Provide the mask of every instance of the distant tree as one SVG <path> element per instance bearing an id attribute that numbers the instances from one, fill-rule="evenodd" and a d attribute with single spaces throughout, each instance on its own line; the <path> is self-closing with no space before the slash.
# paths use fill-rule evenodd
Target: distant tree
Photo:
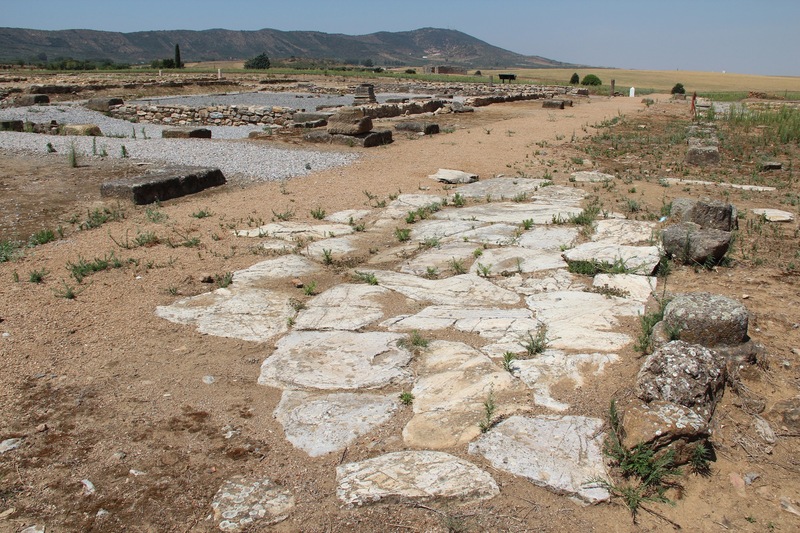
<path id="1" fill-rule="evenodd" d="M 271 65 L 270 61 L 265 52 L 253 58 L 245 61 L 244 66 L 245 69 L 269 69 Z"/>
<path id="2" fill-rule="evenodd" d="M 480 70 L 476 70 L 474 74 L 474 76 L 482 76 L 482 72 Z"/>
<path id="3" fill-rule="evenodd" d="M 372 59 L 366 58 L 368 59 L 366 59 L 362 61 L 362 65 L 366 67 L 370 67 L 370 68 L 374 66 L 374 63 Z"/>
<path id="4" fill-rule="evenodd" d="M 412 75 L 417 73 L 416 69 L 410 68 L 405 70 L 405 73 L 408 74 Z"/>
<path id="5" fill-rule="evenodd" d="M 676 83 L 674 87 L 672 88 L 671 93 L 672 94 L 683 94 L 687 93 L 682 83 Z"/>
<path id="6" fill-rule="evenodd" d="M 183 67 L 183 63 L 181 62 L 181 58 L 180 49 L 178 44 L 175 45 L 174 60 L 175 68 L 181 68 Z"/>
<path id="7" fill-rule="evenodd" d="M 581 82 L 581 85 L 588 86 L 598 86 L 603 84 L 600 78 L 593 74 L 589 74 L 585 76 Z"/>
<path id="8" fill-rule="evenodd" d="M 579 83 L 580 81 L 580 79 L 578 73 L 573 73 L 569 81 L 570 86 L 571 85 L 575 85 Z"/>

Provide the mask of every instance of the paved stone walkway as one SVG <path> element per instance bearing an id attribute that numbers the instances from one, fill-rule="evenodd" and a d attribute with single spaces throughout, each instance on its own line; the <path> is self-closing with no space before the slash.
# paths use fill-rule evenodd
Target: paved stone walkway
<path id="1" fill-rule="evenodd" d="M 492 498 L 499 490 L 486 465 L 587 503 L 608 499 L 609 493 L 588 481 L 608 478 L 601 451 L 603 421 L 570 414 L 570 405 L 552 394 L 551 386 L 570 382 L 579 386 L 603 373 L 618 360 L 617 352 L 633 340 L 620 330 L 620 319 L 640 314 L 657 281 L 651 275 L 660 259 L 660 249 L 652 244 L 655 224 L 614 218 L 597 220 L 593 236 L 585 243 L 570 218 L 582 212 L 583 193 L 579 188 L 555 186 L 541 179 L 497 178 L 461 186 L 446 197 L 426 194 L 401 195 L 384 208 L 336 213 L 319 223 L 283 222 L 235 232 L 241 238 L 258 239 L 265 247 L 285 254 L 237 272 L 230 287 L 182 300 L 155 310 L 164 319 L 195 326 L 202 333 L 275 344 L 275 350 L 263 361 L 258 383 L 284 391 L 274 414 L 292 445 L 313 457 L 338 452 L 393 418 L 401 407 L 400 392 L 413 393 L 413 415 L 402 431 L 403 443 L 416 451 L 395 452 L 336 468 L 337 494 L 344 505 L 362 505 L 388 497 L 477 499 Z M 255 520 L 274 522 L 290 513 L 294 497 L 267 479 L 227 481 L 213 503 L 221 529 L 233 529 Z M 363 240 L 378 234 L 389 244 L 352 272 L 370 283 L 349 282 L 334 286 L 298 307 L 290 278 L 311 276 L 354 251 L 363 250 Z M 629 274 L 597 274 L 591 292 L 585 277 L 571 274 L 566 267 L 572 260 L 627 267 Z M 415 347 L 412 332 L 432 339 L 447 331 L 475 340 L 469 343 L 439 340 Z M 391 302 L 402 301 L 416 312 L 395 315 Z M 426 216 L 412 224 L 407 223 L 408 212 L 422 209 Z M 483 419 L 487 401 L 496 405 L 489 425 Z M 542 334 L 547 348 L 541 353 L 530 344 Z M 410 230 L 407 243 L 395 239 L 397 228 Z M 533 416 L 532 407 L 549 409 L 553 414 Z"/>

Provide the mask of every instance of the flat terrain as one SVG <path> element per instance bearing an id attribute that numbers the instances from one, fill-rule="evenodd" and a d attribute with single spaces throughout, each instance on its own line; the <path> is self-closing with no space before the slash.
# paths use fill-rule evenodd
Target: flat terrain
<path id="1" fill-rule="evenodd" d="M 664 94 L 642 99 L 593 97 L 564 110 L 547 110 L 537 101 L 492 105 L 468 114 L 435 117 L 450 133 L 422 137 L 397 133 L 393 144 L 374 149 L 343 148 L 362 155 L 355 164 L 280 182 L 225 187 L 147 207 L 101 200 L 98 183 L 137 172 L 136 161 L 87 161 L 78 168 L 36 156 L 0 152 L 4 231 L 61 226 L 63 236 L 0 264 L 0 386 L 4 392 L 0 410 L 0 439 L 23 438 L 20 448 L 0 455 L 0 531 L 17 532 L 30 525 L 47 525 L 47 531 L 215 531 L 210 502 L 224 481 L 238 474 L 265 476 L 291 490 L 298 504 L 285 521 L 256 531 L 670 531 L 674 522 L 687 531 L 797 531 L 800 519 L 784 507 L 800 508 L 800 465 L 796 431 L 772 416 L 776 403 L 797 396 L 800 379 L 799 281 L 797 144 L 751 148 L 744 156 L 723 141 L 721 165 L 709 169 L 684 164 L 688 105 Z M 398 435 L 412 414 L 404 407 L 379 429 L 360 437 L 343 451 L 312 458 L 289 443 L 273 414 L 282 391 L 258 384 L 259 366 L 272 352 L 275 342 L 255 342 L 204 334 L 155 316 L 155 308 L 215 289 L 206 281 L 274 257 L 255 240 L 235 236 L 234 230 L 250 230 L 285 216 L 300 222 L 314 222 L 313 210 L 376 209 L 400 193 L 453 194 L 454 189 L 427 178 L 441 167 L 478 173 L 483 180 L 502 175 L 524 179 L 549 177 L 558 185 L 581 189 L 606 212 L 622 213 L 633 219 L 657 221 L 672 199 L 708 197 L 732 202 L 742 214 L 736 242 L 727 265 L 708 269 L 673 265 L 668 277 L 659 279 L 659 292 L 709 291 L 741 300 L 751 313 L 750 336 L 767 347 L 764 361 L 740 371 L 738 394 L 729 388 L 717 410 L 713 439 L 717 457 L 707 478 L 686 473 L 669 495 L 675 506 L 651 503 L 634 524 L 622 500 L 587 507 L 491 467 L 459 446 L 443 450 L 476 463 L 498 480 L 500 496 L 481 502 L 396 500 L 349 509 L 336 498 L 335 466 L 409 448 Z M 606 419 L 610 400 L 629 398 L 642 355 L 627 345 L 615 365 L 579 386 L 567 381 L 552 388 L 556 398 L 570 404 L 569 413 Z M 391 229 L 367 226 L 364 249 L 314 276 L 318 293 L 352 279 L 352 270 L 398 246 Z M 120 266 L 88 275 L 80 283 L 70 274 L 69 264 L 112 256 L 122 260 Z M 666 177 L 775 186 L 775 192 L 753 192 L 710 185 L 668 184 Z M 748 210 L 768 206 L 795 213 L 795 222 L 769 225 Z M 570 182 L 570 172 L 595 169 L 618 176 L 608 184 Z M 784 170 L 764 175 L 756 167 L 766 156 L 784 162 Z M 763 415 L 778 434 L 771 443 L 759 436 L 756 421 Z M 448 331 L 433 334 L 437 339 L 475 342 L 475 335 Z M 84 223 L 95 209 L 112 219 L 89 230 Z M 639 321 L 630 317 L 620 328 L 635 338 Z M 397 268 L 405 258 L 393 255 L 380 268 Z M 409 305 L 395 300 L 386 305 L 399 313 Z M 285 284 L 301 303 L 311 297 Z M 43 273 L 43 283 L 30 282 L 32 272 Z M 82 480 L 90 480 L 97 491 L 89 495 Z M 747 474 L 758 474 L 750 485 L 740 482 Z M 772 84 L 757 90 L 784 90 Z"/>

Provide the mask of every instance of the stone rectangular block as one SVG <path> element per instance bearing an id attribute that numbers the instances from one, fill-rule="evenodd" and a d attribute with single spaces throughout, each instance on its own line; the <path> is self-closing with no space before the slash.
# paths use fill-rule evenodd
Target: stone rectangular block
<path id="1" fill-rule="evenodd" d="M 106 182 L 101 185 L 101 196 L 128 199 L 139 205 L 148 204 L 157 201 L 162 201 L 196 193 L 211 187 L 224 185 L 227 181 L 219 168 L 176 167 L 161 170 L 153 173 L 137 177 Z"/>
<path id="2" fill-rule="evenodd" d="M 204 128 L 178 128 L 176 129 L 166 129 L 162 130 L 162 138 L 205 138 L 209 139 L 213 136 L 211 130 Z"/>

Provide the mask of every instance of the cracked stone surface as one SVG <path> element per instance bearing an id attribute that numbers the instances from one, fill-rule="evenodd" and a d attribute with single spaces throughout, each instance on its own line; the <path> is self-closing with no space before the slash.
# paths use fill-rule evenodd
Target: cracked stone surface
<path id="1" fill-rule="evenodd" d="M 212 292 L 182 299 L 168 306 L 158 306 L 155 311 L 155 315 L 176 323 L 194 325 L 200 333 L 249 341 L 264 342 L 288 331 L 287 318 L 294 314 L 288 296 L 270 290 L 248 287 L 238 288 L 233 285 L 231 289 L 221 288 Z"/>
<path id="2" fill-rule="evenodd" d="M 391 418 L 397 408 L 396 395 L 389 396 L 365 393 L 336 393 L 321 395 L 298 391 L 287 390 L 283 393 L 281 401 L 275 410 L 274 416 L 282 424 L 287 439 L 296 447 L 304 451 L 312 458 L 343 449 L 362 435 L 368 433 Z"/>
<path id="3" fill-rule="evenodd" d="M 500 493 L 496 483 L 490 475 L 471 463 L 446 453 L 431 451 L 402 451 L 387 454 L 355 463 L 344 464 L 336 467 L 337 495 L 342 502 L 351 506 L 376 502 L 383 499 L 399 497 L 422 501 L 436 499 L 478 500 L 491 498 Z"/>
<path id="4" fill-rule="evenodd" d="M 588 351 L 617 352 L 633 340 L 626 334 L 618 332 L 620 317 L 635 317 L 644 313 L 644 303 L 612 296 L 608 297 L 597 293 L 566 291 L 530 295 L 526 300 L 528 305 L 534 312 L 536 317 L 547 326 L 547 336 L 550 348 L 579 352 Z"/>
<path id="5" fill-rule="evenodd" d="M 615 177 L 613 175 L 602 173 L 596 170 L 591 171 L 580 171 L 572 173 L 569 179 L 570 182 L 587 183 L 596 183 L 612 181 Z"/>
<path id="6" fill-rule="evenodd" d="M 433 268 L 440 273 L 444 273 L 452 270 L 452 261 L 460 261 L 465 265 L 469 263 L 473 257 L 473 253 L 476 249 L 476 244 L 454 241 L 435 247 L 429 249 L 404 262 L 399 268 L 400 272 L 420 276 L 425 276 L 428 271 L 428 267 Z"/>
<path id="7" fill-rule="evenodd" d="M 547 252 L 518 247 L 489 248 L 482 252 L 481 256 L 476 258 L 470 269 L 471 273 L 482 274 L 482 270 L 488 269 L 489 275 L 506 275 L 516 273 L 529 273 L 547 270 L 553 270 L 567 267 L 567 263 L 563 259 L 560 252 Z"/>
<path id="8" fill-rule="evenodd" d="M 512 364 L 513 373 L 531 388 L 534 392 L 535 404 L 556 411 L 564 411 L 570 408 L 569 404 L 556 400 L 551 393 L 551 388 L 566 379 L 571 380 L 576 388 L 581 387 L 584 382 L 584 376 L 589 374 L 597 376 L 603 373 L 606 365 L 616 362 L 619 358 L 617 354 L 603 353 L 575 354 L 567 354 L 558 350 L 548 350 L 530 359 L 516 359 Z"/>
<path id="9" fill-rule="evenodd" d="M 411 353 L 396 344 L 403 336 L 398 334 L 378 332 L 359 333 L 343 331 L 293 331 L 278 341 L 275 351 L 262 363 L 259 384 L 285 389 L 316 390 L 347 390 L 380 388 L 390 384 L 408 382 L 410 375 L 406 368 L 411 359 Z"/>
<path id="10" fill-rule="evenodd" d="M 351 234 L 355 231 L 349 224 L 312 224 L 300 222 L 290 222 L 279 222 L 267 224 L 254 229 L 241 229 L 233 231 L 234 235 L 241 237 L 275 238 L 292 241 L 296 241 L 304 239 L 323 239 L 338 236 Z"/>
<path id="11" fill-rule="evenodd" d="M 649 276 L 653 273 L 659 262 L 661 256 L 658 246 L 635 246 L 614 244 L 606 241 L 582 243 L 581 244 L 564 252 L 563 257 L 568 262 L 584 261 L 589 262 L 605 263 L 611 265 L 620 262 L 632 273 Z"/>
<path id="12" fill-rule="evenodd" d="M 260 262 L 246 269 L 234 272 L 233 282 L 236 287 L 244 285 L 258 286 L 259 282 L 267 280 L 282 278 L 290 278 L 312 274 L 320 271 L 320 266 L 299 255 L 289 254 L 276 258 Z"/>
<path id="13" fill-rule="evenodd" d="M 657 287 L 657 278 L 653 276 L 641 276 L 633 274 L 596 274 L 593 280 L 592 286 L 597 289 L 607 288 L 626 294 L 622 297 L 642 302 L 646 302 Z"/>
<path id="14" fill-rule="evenodd" d="M 215 495 L 211 504 L 214 515 L 214 520 L 221 531 L 237 531 L 247 528 L 274 524 L 285 520 L 295 505 L 295 499 L 291 492 L 270 480 L 263 478 L 247 478 L 240 475 L 225 482 Z"/>
<path id="15" fill-rule="evenodd" d="M 512 276 L 495 280 L 495 283 L 502 287 L 524 295 L 531 295 L 546 292 L 571 291 L 583 291 L 586 287 L 579 277 L 569 273 L 565 268 L 553 271 L 545 271 L 536 273 L 532 276 L 523 278 L 519 276 Z"/>
<path id="16" fill-rule="evenodd" d="M 501 288 L 482 278 L 469 274 L 465 274 L 439 280 L 432 280 L 420 278 L 416 276 L 388 271 L 365 270 L 365 272 L 374 274 L 378 281 L 379 285 L 404 295 L 414 300 L 430 302 L 434 304 L 447 305 L 460 305 L 464 302 L 475 301 L 488 305 L 512 305 L 519 302 L 520 298 L 517 294 Z"/>
<path id="17" fill-rule="evenodd" d="M 413 407 L 414 415 L 403 430 L 403 438 L 407 445 L 421 448 L 442 449 L 465 444 L 480 434 L 479 424 L 484 411 L 483 404 L 491 393 L 495 396 L 498 408 L 496 416 L 525 408 L 529 400 L 524 387 L 508 373 L 479 351 L 463 343 L 440 341 L 434 341 L 421 355 L 418 378 L 411 392 L 414 396 Z"/>
<path id="18" fill-rule="evenodd" d="M 341 224 L 349 224 L 351 220 L 355 222 L 359 221 L 369 215 L 373 211 L 364 209 L 352 209 L 350 210 L 346 210 L 333 213 L 325 217 L 325 221 Z"/>
<path id="19" fill-rule="evenodd" d="M 766 208 L 756 208 L 751 211 L 756 215 L 762 217 L 769 222 L 792 222 L 794 219 L 794 214 L 790 212 L 776 209 Z"/>
<path id="20" fill-rule="evenodd" d="M 426 194 L 400 194 L 395 200 L 391 201 L 387 207 L 383 211 L 381 215 L 381 219 L 404 219 L 407 215 L 409 211 L 413 211 L 426 206 L 437 203 L 441 204 L 443 198 L 439 196 Z"/>
<path id="21" fill-rule="evenodd" d="M 591 240 L 597 242 L 603 242 L 621 245 L 635 245 L 651 241 L 658 241 L 659 237 L 656 231 L 657 224 L 653 222 L 621 219 L 603 219 L 596 221 L 594 234 L 592 235 Z"/>
<path id="22" fill-rule="evenodd" d="M 355 244 L 356 236 L 346 236 L 344 237 L 336 237 L 310 243 L 301 249 L 300 253 L 308 256 L 319 262 L 325 262 L 326 251 L 332 260 L 337 260 L 341 259 L 349 253 L 358 250 Z"/>
<path id="23" fill-rule="evenodd" d="M 603 428 L 604 422 L 599 419 L 576 416 L 541 416 L 531 417 L 513 416 L 499 424 L 469 445 L 469 453 L 483 456 L 496 468 L 528 479 L 533 483 L 557 493 L 573 496 L 587 503 L 595 503 L 609 499 L 609 493 L 605 489 L 587 483 L 594 478 L 608 480 L 602 452 Z"/>
<path id="24" fill-rule="evenodd" d="M 434 218 L 442 220 L 463 220 L 487 223 L 496 223 L 521 224 L 526 220 L 530 220 L 535 224 L 547 224 L 552 223 L 553 219 L 567 219 L 582 212 L 582 208 L 571 203 L 561 204 L 556 204 L 533 202 L 501 202 L 496 203 L 482 204 L 455 209 L 442 210 L 434 214 Z"/>
<path id="25" fill-rule="evenodd" d="M 306 309 L 299 312 L 295 320 L 295 328 L 299 330 L 358 330 L 382 318 L 383 314 L 380 298 L 391 291 L 385 288 L 363 284 L 342 284 L 333 287 L 313 298 L 306 305 Z"/>
<path id="26" fill-rule="evenodd" d="M 509 200 L 521 194 L 526 194 L 529 196 L 540 189 L 544 183 L 549 183 L 548 180 L 525 178 L 499 177 L 469 184 L 458 188 L 457 192 L 462 196 L 468 198 L 477 198 L 484 199 L 489 198 L 493 201 Z"/>
<path id="27" fill-rule="evenodd" d="M 518 246 L 529 249 L 553 252 L 561 252 L 562 248 L 568 248 L 573 245 L 579 233 L 577 228 L 570 227 L 550 226 L 536 227 L 522 234 L 517 241 Z"/>

